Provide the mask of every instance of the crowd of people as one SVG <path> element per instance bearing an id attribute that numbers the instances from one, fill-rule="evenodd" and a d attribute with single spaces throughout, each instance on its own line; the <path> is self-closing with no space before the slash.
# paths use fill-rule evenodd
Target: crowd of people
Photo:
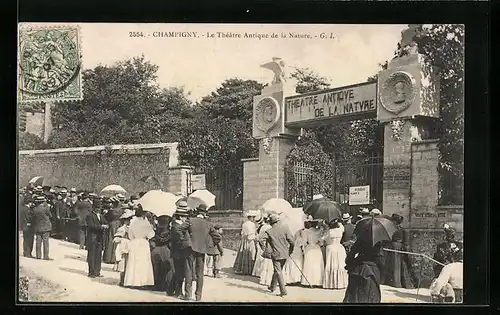
<path id="1" fill-rule="evenodd" d="M 222 235 L 222 227 L 208 222 L 208 208 L 202 204 L 195 209 L 189 209 L 185 200 L 180 200 L 173 216 L 157 216 L 143 209 L 139 202 L 142 192 L 138 197 L 132 196 L 128 199 L 120 194 L 110 197 L 105 197 L 83 191 L 78 193 L 75 189 L 62 188 L 58 191 L 29 186 L 21 191 L 20 221 L 23 232 L 23 253 L 25 257 L 50 260 L 48 238 L 52 236 L 78 243 L 81 249 L 87 249 L 88 276 L 92 278 L 101 277 L 101 263 L 113 264 L 113 270 L 120 272 L 120 286 L 136 288 L 148 288 L 164 291 L 169 295 L 186 300 L 201 300 L 204 276 L 209 269 L 213 277 L 219 277 L 220 265 L 220 257 L 224 254 L 221 243 Z M 34 236 L 36 236 L 36 256 L 32 257 Z M 193 281 L 196 283 L 196 291 L 192 292 Z M 43 256 L 41 250 L 43 244 Z"/>
<path id="2" fill-rule="evenodd" d="M 421 286 L 408 257 L 404 252 L 409 250 L 407 233 L 402 227 L 403 217 L 397 214 L 387 217 L 398 227 L 390 241 L 384 241 L 374 245 L 357 238 L 354 232 L 357 222 L 369 217 L 383 216 L 379 209 L 361 208 L 356 218 L 345 212 L 340 219 L 335 219 L 327 222 L 309 217 L 304 221 L 304 226 L 292 235 L 289 230 L 279 225 L 279 216 L 268 216 L 252 211 L 248 212 L 246 222 L 242 225 L 241 242 L 233 268 L 236 273 L 258 277 L 261 285 L 266 285 L 271 293 L 279 283 L 281 297 L 287 294 L 286 285 L 296 285 L 314 288 L 319 287 L 326 289 L 346 289 L 344 303 L 379 303 L 381 299 L 380 284 L 401 288 L 413 288 Z M 462 302 L 462 243 L 454 240 L 455 230 L 445 224 L 446 241 L 438 245 L 434 259 L 447 267 L 436 264 L 435 270 L 435 278 L 431 286 L 431 293 L 436 297 L 441 297 L 443 301 Z"/>
<path id="3" fill-rule="evenodd" d="M 120 287 L 151 288 L 184 300 L 202 300 L 204 276 L 220 277 L 220 261 L 224 252 L 222 244 L 222 228 L 208 221 L 208 209 L 203 204 L 195 209 L 188 208 L 186 200 L 181 199 L 173 216 L 156 216 L 142 208 L 139 199 L 144 193 L 128 198 L 120 194 L 109 197 L 62 187 L 56 191 L 50 188 L 28 186 L 21 191 L 20 214 L 20 227 L 23 232 L 23 255 L 27 257 L 50 260 L 49 236 L 77 243 L 81 249 L 87 249 L 88 277 L 101 277 L 101 263 L 113 264 L 113 270 L 120 273 Z M 380 284 L 404 288 L 412 288 L 420 285 L 411 265 L 409 257 L 404 251 L 409 250 L 407 233 L 401 226 L 403 218 L 395 213 L 389 218 L 398 227 L 391 240 L 372 245 L 357 238 L 354 232 L 357 222 L 369 217 L 383 216 L 380 210 L 362 208 L 355 219 L 345 212 L 341 218 L 328 222 L 307 217 L 299 230 L 293 231 L 285 224 L 279 215 L 253 211 L 247 213 L 247 221 L 242 225 L 241 242 L 233 267 L 235 273 L 258 277 L 260 284 L 266 286 L 273 293 L 279 285 L 280 296 L 287 295 L 286 285 L 294 285 L 332 289 L 346 289 L 344 303 L 379 303 L 381 299 Z M 434 259 L 441 264 L 434 265 L 435 278 L 431 286 L 431 293 L 445 302 L 462 302 L 462 279 L 463 247 L 461 242 L 455 240 L 455 230 L 445 224 L 445 242 L 438 244 Z M 35 257 L 31 256 L 35 242 Z M 197 287 L 193 293 L 193 281 Z M 397 251 L 387 251 L 383 248 Z"/>

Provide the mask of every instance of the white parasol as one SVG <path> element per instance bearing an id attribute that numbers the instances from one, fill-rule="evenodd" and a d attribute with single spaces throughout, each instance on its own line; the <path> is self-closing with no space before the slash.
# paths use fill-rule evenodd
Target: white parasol
<path id="1" fill-rule="evenodd" d="M 119 185 L 109 185 L 107 186 L 101 190 L 100 194 L 104 196 L 112 196 L 116 194 L 125 194 L 127 193 L 125 189 Z"/>
<path id="2" fill-rule="evenodd" d="M 42 176 L 37 176 L 30 179 L 29 184 L 32 184 L 34 186 L 41 186 L 43 185 L 44 177 Z"/>
<path id="3" fill-rule="evenodd" d="M 138 202 L 142 206 L 145 211 L 148 211 L 158 216 L 166 215 L 171 217 L 176 210 L 176 202 L 179 198 L 173 194 L 159 190 L 151 190 L 141 197 Z"/>
<path id="4" fill-rule="evenodd" d="M 215 206 L 215 202 L 216 196 L 209 191 L 205 189 L 199 189 L 201 190 L 197 190 L 191 194 L 187 197 L 187 203 L 189 208 L 193 209 L 197 208 L 200 204 L 205 204 L 207 208 L 209 208 L 213 206 Z"/>

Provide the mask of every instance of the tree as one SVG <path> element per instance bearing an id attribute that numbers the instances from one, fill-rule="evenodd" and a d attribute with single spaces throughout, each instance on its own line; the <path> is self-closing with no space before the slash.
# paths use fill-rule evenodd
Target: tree
<path id="1" fill-rule="evenodd" d="M 45 149 L 46 145 L 42 139 L 36 135 L 30 133 L 24 132 L 20 132 L 19 135 L 19 150 L 38 150 Z"/>
<path id="2" fill-rule="evenodd" d="M 253 97 L 260 94 L 263 87 L 263 85 L 253 80 L 243 80 L 236 78 L 225 80 L 218 89 L 202 99 L 200 106 L 201 108 L 207 116 L 212 118 L 223 117 L 251 122 L 253 111 Z"/>
<path id="3" fill-rule="evenodd" d="M 119 62 L 111 66 L 101 66 L 83 72 L 84 100 L 70 104 L 56 104 L 53 113 L 53 123 L 56 127 L 49 139 L 49 146 L 54 147 L 86 146 L 125 143 L 146 143 L 157 142 L 177 137 L 176 125 L 167 124 L 163 121 L 171 121 L 170 117 L 181 117 L 187 115 L 191 104 L 182 88 L 173 88 L 159 89 L 156 83 L 156 74 L 158 67 L 141 56 Z"/>
<path id="4" fill-rule="evenodd" d="M 439 68 L 440 82 L 440 117 L 442 122 L 439 145 L 440 155 L 439 171 L 441 175 L 440 186 L 441 202 L 448 204 L 463 204 L 463 174 L 464 156 L 463 152 L 464 140 L 464 88 L 465 44 L 464 39 L 465 29 L 463 25 L 443 24 L 434 24 L 429 28 L 423 28 L 415 40 L 418 45 L 419 52 L 429 57 L 433 64 Z"/>

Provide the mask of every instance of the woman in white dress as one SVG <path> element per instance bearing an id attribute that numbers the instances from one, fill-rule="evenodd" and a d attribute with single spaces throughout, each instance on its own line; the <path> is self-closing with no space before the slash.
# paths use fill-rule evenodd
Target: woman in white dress
<path id="1" fill-rule="evenodd" d="M 255 222 L 256 212 L 250 210 L 247 216 L 248 221 L 244 222 L 242 226 L 241 237 L 241 241 L 240 245 L 233 267 L 234 272 L 239 274 L 246 275 L 251 275 L 253 270 L 256 257 L 257 250 L 257 246 L 256 239 L 257 235 Z"/>
<path id="2" fill-rule="evenodd" d="M 129 249 L 124 280 L 124 286 L 129 287 L 135 287 L 150 286 L 154 285 L 154 277 L 149 240 L 155 236 L 155 233 L 142 208 L 142 206 L 138 205 L 135 211 L 135 216 L 131 221 L 128 230 L 129 244 Z"/>
<path id="3" fill-rule="evenodd" d="M 296 284 L 301 282 L 302 278 L 302 271 L 304 263 L 304 246 L 303 233 L 307 229 L 303 228 L 296 233 L 294 239 L 295 246 L 293 252 L 287 260 L 283 268 L 283 273 L 284 279 L 286 284 Z"/>
<path id="4" fill-rule="evenodd" d="M 260 267 L 259 280 L 260 285 L 270 286 L 274 272 L 273 263 L 270 257 L 270 253 L 269 249 L 261 248 L 262 250 L 261 256 L 262 260 Z M 259 239 L 263 237 L 265 232 L 272 228 L 269 223 L 269 219 L 265 217 L 264 222 L 261 228 L 258 237 Z"/>
<path id="5" fill-rule="evenodd" d="M 312 286 L 320 287 L 323 285 L 324 269 L 325 268 L 321 246 L 323 242 L 320 229 L 316 221 L 311 221 L 312 226 L 304 231 L 303 230 L 304 256 L 303 275 L 301 279 L 301 284 L 307 286 L 311 285 Z M 307 222 L 306 225 L 309 225 Z"/>
<path id="6" fill-rule="evenodd" d="M 337 218 L 329 223 L 329 230 L 325 240 L 326 246 L 326 259 L 325 274 L 323 284 L 323 288 L 330 289 L 343 289 L 347 287 L 348 279 L 347 271 L 345 268 L 346 252 L 344 247 L 341 243 L 342 235 L 343 237 L 344 228 Z"/>

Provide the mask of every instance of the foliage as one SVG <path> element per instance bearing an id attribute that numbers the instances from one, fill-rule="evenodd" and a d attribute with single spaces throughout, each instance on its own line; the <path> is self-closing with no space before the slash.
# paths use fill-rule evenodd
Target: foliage
<path id="1" fill-rule="evenodd" d="M 45 149 L 46 145 L 42 139 L 36 135 L 26 132 L 19 132 L 19 150 L 38 150 Z"/>
<path id="2" fill-rule="evenodd" d="M 179 135 L 172 131 L 171 125 L 162 122 L 187 114 L 190 103 L 182 88 L 159 89 L 155 83 L 158 67 L 150 63 L 142 56 L 119 62 L 111 66 L 98 66 L 94 69 L 83 71 L 84 100 L 70 104 L 56 104 L 53 113 L 53 122 L 56 127 L 49 138 L 49 145 L 53 147 L 86 146 L 125 143 L 151 143 L 174 138 Z"/>
<path id="3" fill-rule="evenodd" d="M 465 43 L 464 39 L 465 31 L 464 25 L 442 24 L 437 24 L 423 29 L 416 41 L 419 48 L 419 52 L 429 57 L 433 64 L 439 68 L 440 82 L 440 116 L 442 120 L 439 146 L 440 152 L 440 160 L 439 169 L 441 177 L 440 186 L 441 203 L 448 204 L 462 204 L 463 193 L 464 137 L 464 89 Z"/>
<path id="4" fill-rule="evenodd" d="M 291 73 L 291 77 L 297 81 L 296 89 L 296 93 L 302 94 L 321 90 L 326 89 L 330 87 L 330 83 L 328 83 L 328 79 L 320 76 L 312 70 L 307 68 L 295 68 L 293 72 Z"/>

